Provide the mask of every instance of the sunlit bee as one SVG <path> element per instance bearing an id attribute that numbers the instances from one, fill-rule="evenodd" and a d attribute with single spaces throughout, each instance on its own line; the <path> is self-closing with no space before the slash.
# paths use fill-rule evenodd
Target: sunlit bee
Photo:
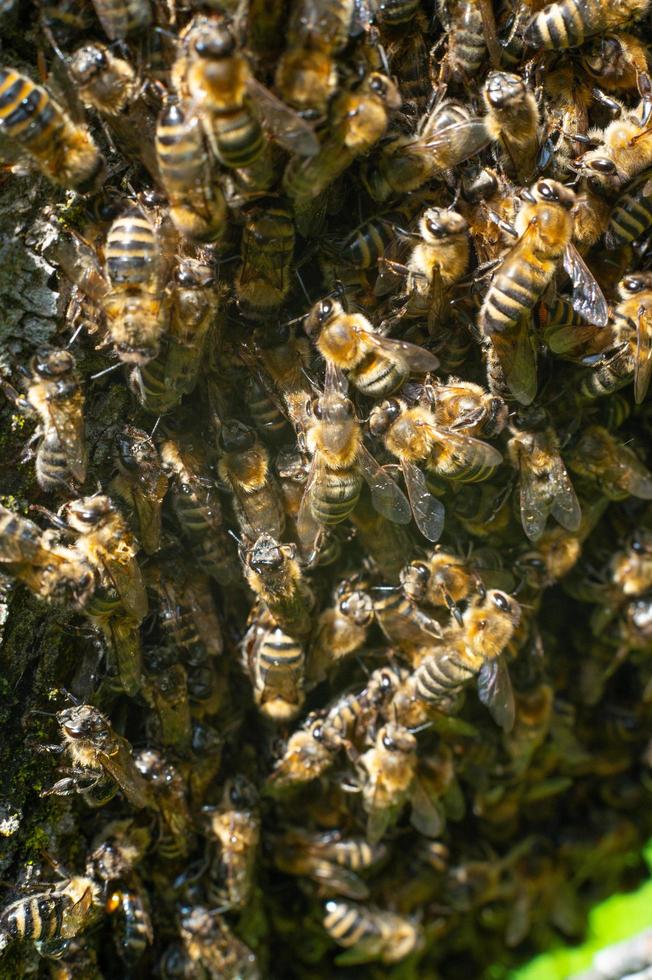
<path id="1" fill-rule="evenodd" d="M 356 419 L 353 406 L 345 394 L 342 380 L 327 374 L 326 388 L 311 408 L 312 418 L 306 434 L 306 443 L 313 460 L 298 518 L 298 533 L 303 546 L 312 548 L 320 526 L 336 524 L 346 519 L 354 509 L 360 496 L 363 479 L 368 482 L 374 506 L 379 513 L 397 523 L 408 523 L 410 514 L 409 505 L 399 488 L 367 451 L 363 443 L 360 425 Z"/>
<path id="2" fill-rule="evenodd" d="M 287 874 L 310 877 L 317 885 L 320 894 L 331 895 L 342 895 L 348 898 L 363 900 L 369 896 L 369 889 L 360 874 L 382 861 L 387 856 L 387 847 L 381 843 L 372 846 L 364 838 L 346 837 L 339 831 L 330 831 L 322 833 L 311 833 L 295 828 L 290 828 L 274 841 L 273 858 L 276 867 Z"/>
<path id="3" fill-rule="evenodd" d="M 636 596 L 648 591 L 652 586 L 652 534 L 649 530 L 642 528 L 634 534 L 626 549 L 615 554 L 611 559 L 610 566 L 612 580 L 622 591 L 627 596 Z"/>
<path id="4" fill-rule="evenodd" d="M 335 666 L 343 658 L 353 653 L 363 645 L 374 617 L 374 609 L 372 599 L 363 587 L 357 588 L 355 580 L 345 580 L 336 587 L 333 605 L 321 613 L 315 627 L 313 643 L 310 648 L 309 664 L 311 679 L 318 681 L 324 678 L 329 669 Z"/>
<path id="5" fill-rule="evenodd" d="M 487 352 L 490 389 L 505 386 L 520 403 L 529 404 L 534 398 L 537 383 L 535 348 L 529 325 L 532 309 L 554 275 L 561 259 L 574 285 L 573 306 L 590 322 L 603 327 L 608 320 L 608 310 L 604 296 L 572 243 L 575 196 L 573 192 L 555 181 L 542 180 L 521 194 L 525 201 L 517 216 L 515 230 L 518 237 L 516 243 L 503 259 L 493 277 L 482 306 L 479 324 Z"/>
<path id="6" fill-rule="evenodd" d="M 412 373 L 423 374 L 437 369 L 439 362 L 433 354 L 415 345 L 378 334 L 365 316 L 359 313 L 346 313 L 340 302 L 330 299 L 325 299 L 318 302 L 310 312 L 305 324 L 306 333 L 314 339 L 317 348 L 326 361 L 334 367 L 347 373 L 348 379 L 363 394 L 375 398 L 387 396 L 402 386 Z"/>
<path id="7" fill-rule="evenodd" d="M 35 942 L 43 942 L 71 939 L 98 921 L 101 904 L 99 887 L 92 879 L 82 876 L 75 876 L 53 887 L 46 892 L 21 898 L 5 907 L 0 914 L 0 950 L 4 950 L 13 940 L 31 940 Z"/>
<path id="8" fill-rule="evenodd" d="M 487 46 L 482 11 L 482 3 L 477 0 L 454 0 L 450 3 L 440 1 L 437 5 L 439 14 L 448 31 L 448 46 L 446 56 L 446 74 L 456 83 L 468 82 L 476 78 L 487 56 Z"/>
<path id="9" fill-rule="evenodd" d="M 293 637 L 304 637 L 311 631 L 313 624 L 312 610 L 315 602 L 313 594 L 305 580 L 301 567 L 297 559 L 297 550 L 294 544 L 281 545 L 269 534 L 263 532 L 241 555 L 246 580 L 255 593 L 262 599 L 277 625 Z"/>
<path id="10" fill-rule="evenodd" d="M 138 888 L 124 884 L 112 890 L 109 895 L 105 906 L 108 914 L 119 916 L 120 926 L 115 938 L 118 953 L 126 964 L 136 964 L 154 940 L 154 934 L 147 896 L 142 886 Z"/>
<path id="11" fill-rule="evenodd" d="M 586 365 L 596 364 L 596 356 L 603 356 L 614 344 L 614 331 L 611 324 L 599 328 L 585 322 L 568 301 L 559 298 L 550 303 L 539 302 L 536 312 L 536 323 L 545 344 L 552 352 L 567 360 Z"/>
<path id="12" fill-rule="evenodd" d="M 611 195 L 621 191 L 632 181 L 652 167 L 652 134 L 647 121 L 648 107 L 645 99 L 632 110 L 616 104 L 620 110 L 617 116 L 602 131 L 598 130 L 591 132 L 598 145 L 587 150 L 577 161 L 580 173 L 588 178 L 590 185 Z"/>
<path id="13" fill-rule="evenodd" d="M 289 419 L 298 430 L 304 429 L 306 422 L 306 402 L 311 398 L 311 392 L 306 375 L 310 362 L 310 346 L 307 338 L 298 336 L 288 324 L 281 324 L 271 327 L 257 328 L 254 334 L 256 354 L 272 380 Z"/>
<path id="14" fill-rule="evenodd" d="M 534 15 L 526 26 L 524 37 L 526 44 L 536 48 L 564 49 L 581 45 L 586 38 L 625 26 L 628 22 L 642 18 L 649 7 L 649 0 L 631 0 L 626 4 L 616 6 L 599 0 L 563 0 L 563 2 L 550 4 Z"/>
<path id="15" fill-rule="evenodd" d="M 586 46 L 581 65 L 605 91 L 639 93 L 649 96 L 649 76 L 650 54 L 649 47 L 644 40 L 632 34 L 620 31 L 594 39 L 593 43 Z"/>
<path id="16" fill-rule="evenodd" d="M 605 236 L 605 243 L 608 248 L 615 249 L 631 243 L 643 237 L 652 226 L 652 170 L 646 170 L 637 177 L 619 196 L 613 206 Z"/>
<path id="17" fill-rule="evenodd" d="M 69 64 L 71 73 L 79 88 L 79 95 L 85 105 L 90 106 L 107 116 L 120 115 L 137 96 L 139 85 L 133 68 L 127 61 L 114 55 L 104 44 L 92 43 L 78 47 L 71 57 Z"/>
<path id="18" fill-rule="evenodd" d="M 158 120 L 156 132 L 156 151 L 159 170 L 163 186 L 170 203 L 170 216 L 179 233 L 194 241 L 203 242 L 217 241 L 225 233 L 227 222 L 227 209 L 224 195 L 213 171 L 205 145 L 203 132 L 198 118 L 190 112 L 188 107 L 172 101 L 162 111 Z"/>
<path id="19" fill-rule="evenodd" d="M 652 475 L 632 449 L 621 442 L 620 438 L 610 433 L 602 426 L 594 425 L 585 427 L 568 457 L 569 468 L 579 476 L 585 477 L 596 483 L 601 493 L 611 500 L 622 500 L 631 495 L 645 500 L 652 499 Z"/>
<path id="20" fill-rule="evenodd" d="M 178 920 L 180 933 L 188 963 L 180 962 L 189 975 L 219 978 L 242 978 L 242 980 L 257 980 L 261 974 L 255 955 L 252 950 L 236 937 L 224 919 L 216 912 L 208 909 L 201 905 L 196 904 L 182 906 Z"/>
<path id="21" fill-rule="evenodd" d="M 154 444 L 145 432 L 128 425 L 116 436 L 114 454 L 118 470 L 118 474 L 111 483 L 111 490 L 116 493 L 132 508 L 136 518 L 137 534 L 144 551 L 148 554 L 153 554 L 158 550 L 160 543 L 162 502 L 168 487 L 168 480 L 163 472 L 160 458 Z"/>
<path id="22" fill-rule="evenodd" d="M 374 747 L 363 754 L 357 762 L 362 784 L 362 803 L 367 816 L 367 839 L 372 846 L 378 843 L 390 827 L 395 824 L 411 794 L 416 776 L 417 756 L 417 742 L 415 736 L 405 728 L 391 723 L 379 730 Z"/>
<path id="23" fill-rule="evenodd" d="M 376 961 L 386 964 L 397 963 L 421 946 L 422 940 L 420 927 L 404 917 L 376 909 L 338 900 L 329 900 L 325 906 L 324 927 L 331 938 L 347 951 L 335 958 L 339 965 L 349 965 Z"/>
<path id="24" fill-rule="evenodd" d="M 272 201 L 265 204 L 255 205 L 248 209 L 242 237 L 241 250 L 242 262 L 236 274 L 235 288 L 239 309 L 248 319 L 263 320 L 272 315 L 283 303 L 290 289 L 292 264 L 295 242 L 295 228 L 292 212 L 280 203 L 276 204 Z"/>
<path id="25" fill-rule="evenodd" d="M 19 144 L 34 160 L 40 171 L 56 184 L 84 193 L 94 191 L 103 180 L 105 169 L 104 160 L 85 126 L 73 122 L 42 86 L 35 85 L 30 79 L 11 68 L 0 68 L 0 134 Z"/>
<path id="26" fill-rule="evenodd" d="M 393 225 L 400 224 L 404 217 L 401 212 L 395 211 L 373 216 L 361 224 L 344 239 L 336 243 L 334 247 L 338 257 L 344 263 L 350 264 L 359 269 L 373 269 L 388 247 L 395 239 Z"/>
<path id="27" fill-rule="evenodd" d="M 521 519 L 524 531 L 530 540 L 537 541 L 543 533 L 548 516 L 552 515 L 563 527 L 572 532 L 578 530 L 581 518 L 581 509 L 561 455 L 557 436 L 545 414 L 536 411 L 517 414 L 511 430 L 513 434 L 508 443 L 508 452 L 511 463 L 519 472 L 519 491 Z"/>
<path id="28" fill-rule="evenodd" d="M 648 390 L 652 373 L 652 272 L 639 272 L 625 277 L 618 285 L 619 301 L 613 313 L 613 322 L 618 341 L 627 343 L 634 366 L 634 396 L 637 404 L 643 402 Z"/>
<path id="29" fill-rule="evenodd" d="M 217 843 L 217 853 L 211 862 L 210 881 L 207 890 L 207 896 L 211 902 L 223 908 L 238 910 L 245 908 L 250 900 L 254 885 L 257 855 L 261 834 L 261 822 L 258 807 L 258 797 L 255 789 L 242 775 L 226 782 L 221 805 L 202 807 L 202 820 L 209 838 Z"/>
<path id="30" fill-rule="evenodd" d="M 457 604 L 467 598 L 477 587 L 479 579 L 478 574 L 474 572 L 468 561 L 444 550 L 438 547 L 423 560 L 415 560 L 405 567 L 401 574 L 401 585 L 404 592 L 413 602 L 437 607 L 444 606 L 451 610 L 454 614 L 458 612 Z"/>
<path id="31" fill-rule="evenodd" d="M 92 0 L 97 15 L 109 39 L 113 41 L 122 40 L 129 34 L 140 32 L 149 26 L 151 22 L 151 12 L 149 0 Z"/>
<path id="32" fill-rule="evenodd" d="M 281 791 L 288 786 L 308 782 L 320 777 L 333 766 L 342 743 L 340 739 L 334 737 L 336 733 L 325 726 L 324 719 L 310 714 L 300 729 L 294 731 L 288 740 L 283 753 L 268 780 L 268 785 L 271 789 L 276 788 Z"/>
<path id="33" fill-rule="evenodd" d="M 278 723 L 289 721 L 298 714 L 305 700 L 304 680 L 305 676 L 305 649 L 301 643 L 278 628 L 268 614 L 255 607 L 250 616 L 252 622 L 242 642 L 242 662 L 251 680 L 256 704 L 266 716 Z"/>
<path id="34" fill-rule="evenodd" d="M 253 541 L 262 533 L 268 532 L 278 539 L 282 533 L 285 521 L 285 515 L 277 485 L 271 470 L 268 451 L 258 438 L 254 430 L 240 421 L 224 422 L 220 435 L 220 441 L 224 451 L 218 463 L 218 472 L 221 479 L 231 490 L 238 523 L 245 537 Z"/>
<path id="35" fill-rule="evenodd" d="M 431 407 L 436 423 L 444 428 L 460 431 L 477 438 L 491 438 L 500 434 L 506 425 L 508 416 L 508 407 L 503 399 L 487 391 L 479 385 L 451 377 L 447 383 L 436 382 L 424 388 L 424 397 Z"/>
<path id="36" fill-rule="evenodd" d="M 443 636 L 441 624 L 432 614 L 421 609 L 411 597 L 408 590 L 401 587 L 380 587 L 373 594 L 374 610 L 378 624 L 385 635 L 394 644 L 412 661 L 422 656 L 425 649 L 440 645 Z"/>

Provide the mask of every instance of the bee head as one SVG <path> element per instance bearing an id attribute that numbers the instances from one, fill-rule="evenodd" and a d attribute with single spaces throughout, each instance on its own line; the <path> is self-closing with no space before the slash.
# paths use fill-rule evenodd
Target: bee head
<path id="1" fill-rule="evenodd" d="M 260 574 L 271 571 L 282 569 L 284 562 L 284 552 L 274 538 L 268 534 L 261 534 L 252 547 L 247 558 L 248 565 L 256 572 Z"/>
<path id="2" fill-rule="evenodd" d="M 376 437 L 380 437 L 387 433 L 392 424 L 398 419 L 401 413 L 401 403 L 396 399 L 388 399 L 373 408 L 370 414 L 368 425 L 370 434 Z"/>
<path id="3" fill-rule="evenodd" d="M 68 374 L 75 369 L 75 360 L 70 352 L 63 350 L 54 350 L 45 348 L 41 348 L 34 356 L 31 361 L 31 367 L 33 372 L 41 377 L 48 378 L 52 378 Z"/>
<path id="4" fill-rule="evenodd" d="M 508 73 L 493 71 L 488 74 L 484 90 L 484 96 L 487 103 L 490 107 L 500 109 L 504 108 L 510 104 L 521 100 L 526 92 L 526 87 L 524 82 L 519 76 Z"/>
<path id="5" fill-rule="evenodd" d="M 87 44 L 77 49 L 70 59 L 69 64 L 71 73 L 76 81 L 81 85 L 87 85 L 96 77 L 106 70 L 108 63 L 107 52 L 105 48 L 98 44 Z"/>
<path id="6" fill-rule="evenodd" d="M 238 420 L 233 420 L 223 425 L 220 435 L 220 440 L 224 451 L 229 453 L 246 451 L 256 445 L 256 436 L 253 429 Z"/>

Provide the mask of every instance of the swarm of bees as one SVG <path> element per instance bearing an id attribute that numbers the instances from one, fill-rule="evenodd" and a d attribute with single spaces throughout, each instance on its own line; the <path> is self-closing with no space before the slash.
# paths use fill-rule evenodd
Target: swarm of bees
<path id="1" fill-rule="evenodd" d="M 156 0 L 41 1 L 1 7 L 11 31 L 29 23 L 39 58 L 0 66 L 0 145 L 8 182 L 32 181 L 46 201 L 46 259 L 54 268 L 61 315 L 50 340 L 2 376 L 6 415 L 27 437 L 21 472 L 30 495 L 0 503 L 0 567 L 11 617 L 26 601 L 49 605 L 73 643 L 91 638 L 96 653 L 25 710 L 22 723 L 29 751 L 52 758 L 49 782 L 31 789 L 30 805 L 56 825 L 47 852 L 12 851 L 0 915 L 0 971 L 3 976 L 215 978 L 345 977 L 356 967 L 375 977 L 496 976 L 562 936 L 580 937 L 591 903 L 635 879 L 637 851 L 650 832 L 652 655 L 652 261 L 652 77 L 649 2 L 453 0 L 209 0 L 184 4 Z"/>

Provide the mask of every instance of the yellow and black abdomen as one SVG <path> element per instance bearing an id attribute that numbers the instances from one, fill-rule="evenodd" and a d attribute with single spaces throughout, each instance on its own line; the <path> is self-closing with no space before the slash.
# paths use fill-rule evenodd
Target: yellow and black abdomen
<path id="1" fill-rule="evenodd" d="M 362 484 L 362 477 L 355 469 L 337 470 L 326 467 L 322 467 L 319 479 L 311 489 L 310 503 L 313 516 L 318 523 L 328 525 L 336 524 L 346 519 L 354 509 L 360 496 Z"/>

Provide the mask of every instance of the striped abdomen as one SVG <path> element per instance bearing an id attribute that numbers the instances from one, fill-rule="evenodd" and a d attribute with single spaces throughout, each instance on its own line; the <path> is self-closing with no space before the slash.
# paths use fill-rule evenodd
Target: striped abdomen
<path id="1" fill-rule="evenodd" d="M 458 692 L 460 688 L 475 677 L 476 671 L 464 662 L 456 651 L 450 651 L 428 657 L 422 662 L 413 675 L 415 693 L 420 699 L 429 703 L 436 703 L 442 700 L 446 700 Z"/>
<path id="2" fill-rule="evenodd" d="M 397 390 L 408 380 L 410 372 L 406 362 L 398 358 L 394 359 L 372 350 L 363 358 L 362 362 L 349 372 L 349 379 L 363 394 L 373 398 L 385 398 Z"/>
<path id="3" fill-rule="evenodd" d="M 321 468 L 320 475 L 310 491 L 310 505 L 313 516 L 318 523 L 328 525 L 336 524 L 346 519 L 354 510 L 360 495 L 362 484 L 362 478 L 356 469 L 342 470 L 333 470 L 325 466 Z"/>
<path id="4" fill-rule="evenodd" d="M 59 489 L 63 486 L 70 486 L 72 476 L 69 465 L 68 456 L 62 444 L 56 429 L 51 429 L 44 436 L 39 445 L 36 457 L 36 476 L 39 484 L 45 491 L 51 491 Z"/>
<path id="5" fill-rule="evenodd" d="M 265 145 L 265 137 L 260 123 L 246 103 L 228 114 L 212 116 L 212 125 L 217 153 L 223 165 L 230 168 L 239 169 L 251 166 L 261 154 Z"/>
<path id="6" fill-rule="evenodd" d="M 257 429 L 271 438 L 279 437 L 287 432 L 287 425 L 286 420 L 275 401 L 261 382 L 255 376 L 249 375 L 246 385 L 245 399 L 249 413 Z"/>
<path id="7" fill-rule="evenodd" d="M 326 915 L 323 921 L 324 927 L 333 940 L 343 947 L 352 947 L 362 943 L 372 942 L 381 938 L 381 931 L 375 920 L 367 914 L 365 910 L 352 904 L 338 901 L 328 901 L 326 905 Z"/>
<path id="8" fill-rule="evenodd" d="M 156 290 L 159 267 L 159 251 L 157 235 L 151 223 L 139 209 L 133 207 L 116 219 L 109 230 L 106 242 L 106 271 L 112 286 L 127 289 L 138 287 L 152 291 Z"/>
<path id="9" fill-rule="evenodd" d="M 60 937 L 63 923 L 64 912 L 71 903 L 67 896 L 54 896 L 42 894 L 15 902 L 4 911 L 0 920 L 0 933 L 4 933 L 14 939 L 46 940 Z"/>
<path id="10" fill-rule="evenodd" d="M 391 225 L 392 219 L 399 216 L 389 215 L 373 217 L 349 236 L 338 249 L 338 254 L 341 259 L 359 269 L 366 269 L 375 267 L 379 258 L 383 256 L 386 249 L 396 236 Z"/>
<path id="11" fill-rule="evenodd" d="M 130 387 L 137 396 L 144 410 L 153 415 L 163 415 L 175 408 L 181 399 L 183 392 L 174 388 L 167 377 L 166 365 L 169 350 L 168 341 L 163 337 L 162 342 L 162 353 L 156 358 L 134 369 L 130 377 Z"/>
<path id="12" fill-rule="evenodd" d="M 652 170 L 647 170 L 642 174 L 620 195 L 613 207 L 605 235 L 605 242 L 608 248 L 616 248 L 630 244 L 645 234 L 652 226 Z"/>
<path id="13" fill-rule="evenodd" d="M 599 363 L 583 376 L 580 385 L 580 394 L 585 398 L 591 400 L 611 394 L 629 384 L 633 378 L 635 363 L 629 344 L 622 344 L 610 358 Z M 614 312 L 614 319 L 617 319 L 618 314 Z"/>
<path id="14" fill-rule="evenodd" d="M 208 171 L 208 160 L 201 128 L 196 117 L 185 115 L 182 107 L 176 104 L 171 104 L 164 109 L 159 118 L 156 133 L 156 150 L 159 170 L 166 192 L 171 198 L 184 197 L 196 187 L 204 185 Z"/>
<path id="15" fill-rule="evenodd" d="M 385 854 L 386 848 L 381 844 L 372 845 L 362 838 L 354 838 L 336 841 L 324 847 L 323 852 L 325 857 L 339 865 L 354 871 L 369 868 Z"/>
<path id="16" fill-rule="evenodd" d="M 20 143 L 37 158 L 46 158 L 51 152 L 66 124 L 66 119 L 58 106 L 45 90 L 11 68 L 0 68 L 0 132 Z"/>
<path id="17" fill-rule="evenodd" d="M 120 40 L 125 38 L 127 34 L 142 30 L 150 24 L 151 14 L 149 0 L 92 0 L 97 15 L 107 36 L 112 40 Z"/>
<path id="18" fill-rule="evenodd" d="M 532 18 L 526 28 L 524 37 L 527 44 L 537 48 L 560 49 L 578 46 L 588 37 L 600 32 L 605 25 L 605 14 L 609 6 L 609 0 L 563 0 L 563 3 L 554 3 L 547 6 Z"/>
<path id="19" fill-rule="evenodd" d="M 471 0 L 462 0 L 455 7 L 449 38 L 448 60 L 450 64 L 452 77 L 458 80 L 472 77 L 480 70 L 486 55 L 486 46 L 482 18 L 478 4 Z"/>
<path id="20" fill-rule="evenodd" d="M 133 963 L 140 959 L 146 948 L 152 941 L 152 925 L 150 916 L 142 897 L 135 891 L 120 890 L 111 895 L 107 908 L 111 912 L 120 909 L 122 916 L 121 928 L 116 938 L 118 948 L 124 960 L 128 963 Z"/>
<path id="21" fill-rule="evenodd" d="M 256 673 L 263 687 L 273 690 L 285 687 L 289 678 L 295 683 L 300 682 L 303 676 L 305 661 L 305 653 L 302 645 L 278 628 L 268 632 L 263 639 L 257 653 Z"/>
<path id="22" fill-rule="evenodd" d="M 380 0 L 375 9 L 375 19 L 378 24 L 385 28 L 394 28 L 398 26 L 406 25 L 415 15 L 420 6 L 420 0 Z"/>
<path id="23" fill-rule="evenodd" d="M 533 256 L 528 257 L 524 256 L 508 263 L 508 268 L 498 271 L 491 283 L 480 314 L 480 329 L 485 336 L 502 333 L 514 326 L 523 318 L 528 316 L 552 277 L 555 268 L 552 262 L 540 262 Z"/>

